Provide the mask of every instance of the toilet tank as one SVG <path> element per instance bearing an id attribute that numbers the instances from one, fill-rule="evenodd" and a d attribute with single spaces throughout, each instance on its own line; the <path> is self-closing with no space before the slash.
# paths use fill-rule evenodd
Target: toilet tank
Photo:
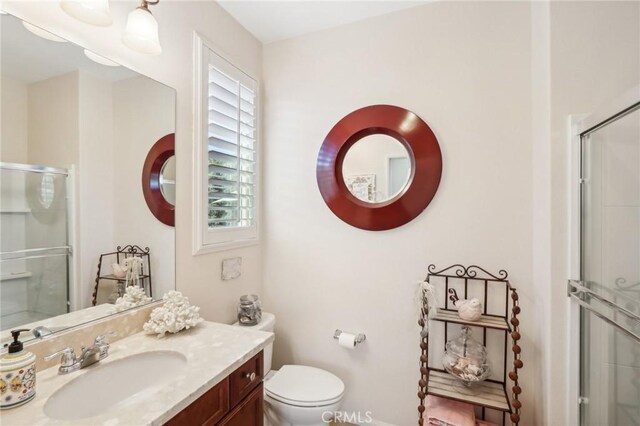
<path id="1" fill-rule="evenodd" d="M 275 326 L 275 315 L 267 312 L 263 312 L 262 315 L 261 321 L 257 324 L 253 326 L 242 326 L 237 322 L 232 325 L 256 330 L 270 332 L 274 332 Z M 265 377 L 271 369 L 272 365 L 273 343 L 271 343 L 264 348 L 264 373 Z"/>

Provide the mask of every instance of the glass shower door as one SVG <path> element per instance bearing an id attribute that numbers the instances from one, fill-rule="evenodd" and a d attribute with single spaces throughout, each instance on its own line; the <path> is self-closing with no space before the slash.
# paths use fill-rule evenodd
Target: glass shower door
<path id="1" fill-rule="evenodd" d="M 581 306 L 581 355 L 580 412 L 582 425 L 640 425 L 640 110 L 637 106 L 581 136 L 581 281 L 573 283 L 573 297 Z"/>
<path id="2" fill-rule="evenodd" d="M 69 288 L 69 263 L 70 251 L 67 228 L 67 170 L 61 169 L 10 163 L 0 163 L 0 305 L 0 331 L 20 326 L 68 312 Z"/>

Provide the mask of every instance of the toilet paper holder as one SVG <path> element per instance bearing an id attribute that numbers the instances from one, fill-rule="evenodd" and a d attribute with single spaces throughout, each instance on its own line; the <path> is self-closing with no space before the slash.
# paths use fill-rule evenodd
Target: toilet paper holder
<path id="1" fill-rule="evenodd" d="M 355 343 L 358 344 L 363 343 L 366 339 L 366 335 L 362 333 L 358 333 L 355 339 Z M 333 338 L 337 340 L 338 340 L 343 331 L 339 329 L 336 329 Z"/>

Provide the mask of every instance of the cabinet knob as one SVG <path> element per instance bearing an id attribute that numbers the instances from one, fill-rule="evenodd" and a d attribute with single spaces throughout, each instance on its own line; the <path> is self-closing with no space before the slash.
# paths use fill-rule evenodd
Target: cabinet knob
<path id="1" fill-rule="evenodd" d="M 254 381 L 256 377 L 256 373 L 254 372 L 250 372 L 252 373 L 247 373 L 245 374 L 245 378 L 251 381 Z"/>

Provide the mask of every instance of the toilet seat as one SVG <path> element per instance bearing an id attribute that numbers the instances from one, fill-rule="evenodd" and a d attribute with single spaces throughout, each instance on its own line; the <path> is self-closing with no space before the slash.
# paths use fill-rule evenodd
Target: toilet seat
<path id="1" fill-rule="evenodd" d="M 310 407 L 329 406 L 341 400 L 344 393 L 344 383 L 336 376 L 324 370 L 308 366 L 292 365 L 285 365 L 265 382 L 265 393 L 270 397 L 285 404 L 300 407 Z"/>

